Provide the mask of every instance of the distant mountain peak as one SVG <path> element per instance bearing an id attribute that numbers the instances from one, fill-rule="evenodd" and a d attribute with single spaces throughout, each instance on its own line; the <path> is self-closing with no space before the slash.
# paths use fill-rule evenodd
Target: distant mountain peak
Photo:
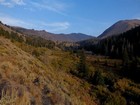
<path id="1" fill-rule="evenodd" d="M 75 42 L 85 40 L 92 38 L 94 37 L 92 36 L 80 33 L 76 33 L 66 34 L 58 34 L 50 33 L 44 30 L 40 30 L 28 29 L 20 27 L 13 27 L 11 28 L 17 31 L 26 35 L 33 36 L 31 35 L 38 36 L 39 36 L 48 40 L 56 41 L 60 41 L 60 42 L 64 41 L 71 42 Z"/>
<path id="2" fill-rule="evenodd" d="M 138 26 L 140 26 L 140 20 L 138 19 L 133 19 L 129 20 L 121 20 L 117 22 L 110 27 L 106 30 L 100 35 L 98 37 L 103 39 L 104 38 L 115 35 L 118 35 L 129 30 Z"/>

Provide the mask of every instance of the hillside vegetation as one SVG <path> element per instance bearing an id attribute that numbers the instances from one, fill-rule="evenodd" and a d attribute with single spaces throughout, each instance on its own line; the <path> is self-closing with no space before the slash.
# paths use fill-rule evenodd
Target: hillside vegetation
<path id="1" fill-rule="evenodd" d="M 83 78 L 94 85 L 95 87 L 99 85 L 102 85 L 102 89 L 106 89 L 99 94 L 98 92 L 101 90 L 96 90 L 97 94 L 96 94 L 98 98 L 102 104 L 107 104 L 106 101 L 109 102 L 109 105 L 115 105 L 117 104 L 114 103 L 119 103 L 117 105 L 128 104 L 127 105 L 140 104 L 138 100 L 140 97 L 139 87 L 140 81 L 139 77 L 140 73 L 140 54 L 139 50 L 140 42 L 140 26 L 138 26 L 128 31 L 116 36 L 112 36 L 107 38 L 98 40 L 99 41 L 94 40 L 95 43 L 87 42 L 81 43 L 83 42 L 80 42 L 80 46 L 75 50 L 80 49 L 86 49 L 85 54 L 87 53 L 88 55 L 81 55 L 83 56 L 81 61 L 82 65 L 84 64 L 84 66 L 80 66 L 83 67 L 79 69 L 79 72 L 74 72 L 72 73 L 78 76 L 78 77 Z M 106 97 L 110 95 L 110 91 L 113 96 L 112 96 L 108 99 Z M 91 66 L 95 68 L 90 69 Z M 124 101 L 117 101 L 119 100 L 123 99 L 122 100 Z M 113 97 L 115 96 L 120 96 L 118 97 Z M 88 52 L 91 55 L 89 56 Z M 87 44 L 83 44 L 85 43 L 89 43 Z M 120 103 L 117 102 L 122 102 Z"/>
<path id="2" fill-rule="evenodd" d="M 7 104 L 14 105 L 72 105 L 92 105 L 96 104 L 96 100 L 94 97 L 90 97 L 89 91 L 89 87 L 85 87 L 82 85 L 86 83 L 86 81 L 78 79 L 78 78 L 67 73 L 69 70 L 76 68 L 73 66 L 77 65 L 73 62 L 78 61 L 76 56 L 75 57 L 68 52 L 63 52 L 59 49 L 53 49 L 47 46 L 47 47 L 42 45 L 42 43 L 39 47 L 35 40 L 34 44 L 27 43 L 25 40 L 19 40 L 26 38 L 14 33 L 14 34 L 4 30 L 1 27 L 0 36 L 0 89 L 1 97 L 0 101 L 1 105 L 9 105 Z M 64 66 L 61 65 L 66 65 Z"/>
<path id="3" fill-rule="evenodd" d="M 83 45 L 79 46 L 76 44 L 72 46 L 65 43 L 58 44 L 50 40 L 47 40 L 40 37 L 34 36 L 25 36 L 13 30 L 11 32 L 9 28 L 0 27 L 0 32 L 0 104 L 3 105 L 139 105 L 140 93 L 140 85 L 139 76 L 140 64 L 139 51 L 137 45 L 139 45 L 139 27 L 117 36 L 111 37 L 101 40 L 95 39 L 95 43 L 90 44 L 92 41 L 85 46 Z M 120 52 L 116 52 L 118 48 Z M 133 46 L 133 49 L 130 47 Z"/>

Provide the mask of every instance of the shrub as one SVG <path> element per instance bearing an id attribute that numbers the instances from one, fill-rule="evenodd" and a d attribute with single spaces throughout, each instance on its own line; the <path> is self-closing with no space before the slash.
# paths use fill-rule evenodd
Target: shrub
<path id="1" fill-rule="evenodd" d="M 94 75 L 92 80 L 93 84 L 100 85 L 104 85 L 105 84 L 104 77 L 103 78 L 102 74 L 100 70 L 97 70 Z"/>
<path id="2" fill-rule="evenodd" d="M 123 97 L 119 94 L 115 94 L 108 96 L 105 102 L 104 101 L 104 105 L 126 105 L 126 101 L 124 97 Z"/>

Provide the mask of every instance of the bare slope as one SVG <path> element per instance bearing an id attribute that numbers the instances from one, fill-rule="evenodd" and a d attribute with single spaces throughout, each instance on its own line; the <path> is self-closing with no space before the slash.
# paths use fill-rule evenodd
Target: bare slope
<path id="1" fill-rule="evenodd" d="M 114 35 L 118 35 L 131 29 L 135 27 L 140 25 L 140 20 L 136 19 L 132 19 L 134 20 L 124 20 L 118 21 L 118 22 L 114 24 L 102 33 L 98 38 L 104 38 Z"/>

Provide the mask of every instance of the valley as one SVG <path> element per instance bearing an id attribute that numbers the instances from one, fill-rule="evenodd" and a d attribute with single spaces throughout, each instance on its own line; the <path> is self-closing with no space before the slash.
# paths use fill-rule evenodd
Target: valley
<path id="1" fill-rule="evenodd" d="M 64 42 L 60 42 L 44 38 L 37 35 L 28 35 L 23 32 L 13 29 L 13 27 L 8 26 L 1 23 L 0 32 L 0 97 L 1 95 L 0 102 L 1 105 L 63 105 L 139 105 L 140 91 L 140 81 L 139 77 L 140 73 L 140 57 L 139 53 L 140 41 L 140 27 L 138 26 L 129 30 L 117 35 L 105 36 L 107 38 L 96 38 L 86 39 L 83 41 L 70 42 L 66 40 Z"/>

